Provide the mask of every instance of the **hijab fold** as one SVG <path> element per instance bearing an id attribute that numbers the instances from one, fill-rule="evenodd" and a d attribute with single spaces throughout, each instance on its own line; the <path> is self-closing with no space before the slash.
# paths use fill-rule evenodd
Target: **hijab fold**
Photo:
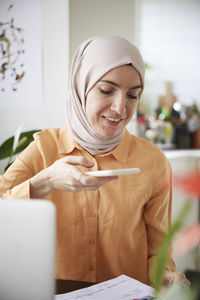
<path id="1" fill-rule="evenodd" d="M 109 152 L 119 143 L 123 136 L 123 132 L 116 136 L 108 138 L 103 137 L 97 134 L 91 126 L 86 115 L 86 95 L 95 84 L 109 71 L 117 67 L 130 64 L 139 72 L 142 84 L 142 89 L 144 86 L 144 76 L 145 70 L 143 61 L 138 49 L 127 40 L 123 38 L 119 37 L 95 36 L 83 42 L 76 51 L 72 61 L 70 77 L 70 84 L 66 110 L 67 124 L 69 131 L 73 139 L 77 142 L 88 152 L 93 155 Z"/>

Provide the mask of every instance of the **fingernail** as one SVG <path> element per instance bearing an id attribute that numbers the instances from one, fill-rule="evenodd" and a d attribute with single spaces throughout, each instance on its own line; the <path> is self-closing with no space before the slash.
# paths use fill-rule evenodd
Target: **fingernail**
<path id="1" fill-rule="evenodd" d="M 93 166 L 95 164 L 91 161 L 88 161 L 87 165 L 88 163 L 88 166 Z"/>

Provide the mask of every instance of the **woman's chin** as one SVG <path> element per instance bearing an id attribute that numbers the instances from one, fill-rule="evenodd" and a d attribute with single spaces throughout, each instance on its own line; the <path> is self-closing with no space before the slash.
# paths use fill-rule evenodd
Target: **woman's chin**
<path id="1" fill-rule="evenodd" d="M 97 134 L 104 138 L 112 138 L 118 136 L 123 130 L 114 131 L 106 130 L 102 131 L 104 130 L 100 131 L 98 131 Z"/>

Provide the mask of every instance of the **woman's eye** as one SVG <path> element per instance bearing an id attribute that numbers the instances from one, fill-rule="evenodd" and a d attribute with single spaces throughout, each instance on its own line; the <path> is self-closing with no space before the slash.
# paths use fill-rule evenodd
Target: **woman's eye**
<path id="1" fill-rule="evenodd" d="M 127 97 L 132 100 L 133 99 L 137 99 L 137 96 L 130 94 L 128 94 Z"/>
<path id="2" fill-rule="evenodd" d="M 112 91 L 110 90 L 104 90 L 100 88 L 100 92 L 103 94 L 107 94 L 108 95 L 112 94 Z"/>

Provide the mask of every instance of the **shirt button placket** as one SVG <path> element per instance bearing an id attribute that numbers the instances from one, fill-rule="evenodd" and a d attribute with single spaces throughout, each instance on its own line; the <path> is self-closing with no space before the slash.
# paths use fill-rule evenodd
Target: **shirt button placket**
<path id="1" fill-rule="evenodd" d="M 95 244 L 95 240 L 94 239 L 90 239 L 89 242 L 90 245 L 94 245 Z"/>
<path id="2" fill-rule="evenodd" d="M 95 270 L 94 266 L 90 265 L 92 266 L 89 266 L 89 271 L 94 271 Z"/>
<path id="3" fill-rule="evenodd" d="M 96 246 L 97 226 L 97 211 L 98 191 L 96 190 L 94 191 L 86 191 L 87 198 L 88 202 L 88 209 L 89 207 L 88 216 L 89 216 L 88 221 L 88 237 L 89 259 L 88 270 L 90 274 L 91 281 L 96 280 L 96 272 L 94 272 L 96 268 Z M 98 164 L 94 157 L 87 157 L 88 159 L 94 163 L 93 167 L 88 169 L 88 171 L 94 171 L 98 170 Z"/>
<path id="4" fill-rule="evenodd" d="M 97 207 L 98 195 L 98 191 L 87 191 L 87 195 L 89 207 L 88 216 L 88 239 L 89 257 L 90 257 L 89 261 L 88 270 L 90 273 L 90 277 L 92 281 L 95 280 L 96 280 L 96 271 L 95 273 L 96 267 L 96 246 L 97 226 Z"/>
<path id="5" fill-rule="evenodd" d="M 90 212 L 90 217 L 96 217 L 96 213 L 93 211 Z"/>

